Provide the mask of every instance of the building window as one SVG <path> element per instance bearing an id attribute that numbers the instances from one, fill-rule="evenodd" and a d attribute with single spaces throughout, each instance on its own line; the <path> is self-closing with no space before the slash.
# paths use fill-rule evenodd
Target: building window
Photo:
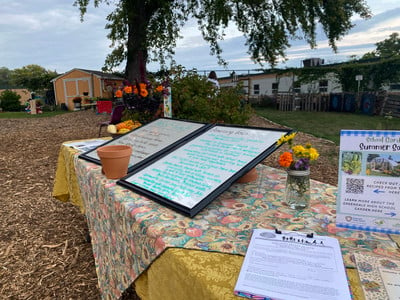
<path id="1" fill-rule="evenodd" d="M 258 84 L 254 84 L 253 88 L 254 92 L 254 95 L 259 95 L 260 93 L 260 85 Z"/>
<path id="2" fill-rule="evenodd" d="M 326 80 L 323 80 L 319 81 L 319 92 L 328 92 L 328 81 Z"/>
<path id="3" fill-rule="evenodd" d="M 293 87 L 293 92 L 296 93 L 301 93 L 301 86 L 300 82 L 294 82 Z"/>
<path id="4" fill-rule="evenodd" d="M 278 93 L 279 87 L 279 83 L 272 83 L 272 92 L 273 94 Z"/>
<path id="5" fill-rule="evenodd" d="M 395 84 L 390 84 L 390 88 L 388 89 L 393 90 L 400 90 L 400 83 L 393 83 Z"/>

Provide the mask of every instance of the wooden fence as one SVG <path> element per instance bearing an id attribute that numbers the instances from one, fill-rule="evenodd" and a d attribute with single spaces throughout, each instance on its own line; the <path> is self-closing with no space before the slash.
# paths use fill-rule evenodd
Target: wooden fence
<path id="1" fill-rule="evenodd" d="M 399 117 L 400 119 L 400 95 L 398 92 L 397 94 L 393 93 L 389 93 L 384 97 L 380 115 L 386 115 L 390 114 L 394 117 Z"/>
<path id="2" fill-rule="evenodd" d="M 297 110 L 306 111 L 329 111 L 329 98 L 330 100 L 329 94 L 291 94 L 277 94 L 277 105 L 279 110 L 286 111 L 293 111 Z"/>
<path id="3" fill-rule="evenodd" d="M 282 93 L 276 95 L 276 100 L 277 108 L 282 111 L 297 111 L 295 110 L 321 112 L 327 111 L 342 112 L 360 112 L 364 114 L 375 115 L 385 115 L 390 114 L 394 117 L 400 117 L 400 93 L 391 93 L 383 91 L 377 92 L 349 93 L 313 94 L 304 94 Z"/>

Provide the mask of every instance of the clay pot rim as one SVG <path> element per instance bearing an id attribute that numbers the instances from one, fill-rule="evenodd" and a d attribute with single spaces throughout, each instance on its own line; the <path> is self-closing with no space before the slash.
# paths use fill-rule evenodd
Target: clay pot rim
<path id="1" fill-rule="evenodd" d="M 249 183 L 257 180 L 258 178 L 258 173 L 256 168 L 255 167 L 249 170 L 249 171 L 236 181 L 236 183 Z"/>
<path id="2" fill-rule="evenodd" d="M 97 149 L 97 153 L 99 157 L 110 158 L 117 158 L 126 156 L 130 156 L 132 152 L 132 147 L 128 145 L 107 145 L 100 147 Z"/>

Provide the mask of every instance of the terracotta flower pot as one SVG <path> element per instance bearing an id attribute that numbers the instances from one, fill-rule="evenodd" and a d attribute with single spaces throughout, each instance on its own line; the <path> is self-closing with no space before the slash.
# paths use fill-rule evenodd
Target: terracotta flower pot
<path id="1" fill-rule="evenodd" d="M 236 181 L 238 183 L 247 183 L 252 182 L 258 179 L 258 174 L 256 168 L 254 168 L 252 169 Z"/>
<path id="2" fill-rule="evenodd" d="M 101 161 L 103 172 L 107 178 L 112 179 L 118 179 L 126 175 L 127 173 L 130 157 L 132 153 L 132 147 L 125 145 L 105 145 L 97 149 L 97 153 Z"/>

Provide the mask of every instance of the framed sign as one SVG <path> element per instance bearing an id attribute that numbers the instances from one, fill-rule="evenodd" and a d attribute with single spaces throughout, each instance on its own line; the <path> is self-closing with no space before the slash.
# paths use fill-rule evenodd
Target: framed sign
<path id="1" fill-rule="evenodd" d="M 202 209 L 237 180 L 278 148 L 276 143 L 281 136 L 291 132 L 290 130 L 231 126 L 221 124 L 206 128 L 201 132 L 193 136 L 177 147 L 134 171 L 117 182 L 119 184 L 156 201 L 192 218 Z"/>
<path id="2" fill-rule="evenodd" d="M 162 153 L 171 149 L 178 143 L 180 143 L 189 138 L 209 125 L 202 123 L 165 118 L 161 118 L 137 128 L 123 135 L 101 145 L 130 145 L 133 149 L 128 168 L 128 172 L 130 172 L 144 163 L 147 159 L 151 160 Z M 101 161 L 97 154 L 97 148 L 84 153 L 79 156 L 81 158 L 95 163 L 101 165 Z"/>
<path id="3" fill-rule="evenodd" d="M 345 130 L 341 130 L 340 142 L 339 174 L 336 223 L 338 227 L 387 233 L 400 234 L 400 131 Z"/>

